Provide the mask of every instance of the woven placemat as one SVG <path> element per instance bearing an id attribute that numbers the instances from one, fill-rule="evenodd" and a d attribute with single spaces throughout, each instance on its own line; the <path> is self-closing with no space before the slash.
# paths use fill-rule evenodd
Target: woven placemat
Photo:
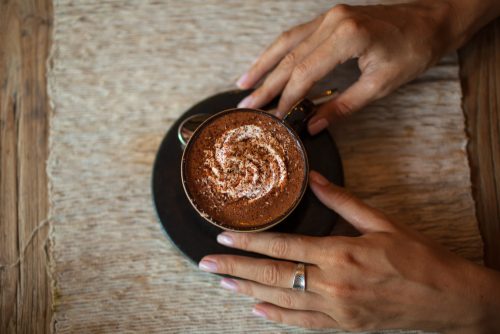
<path id="1" fill-rule="evenodd" d="M 300 332 L 304 330 L 274 324 L 251 315 L 252 300 L 220 289 L 216 277 L 200 272 L 169 243 L 156 219 L 151 198 L 150 179 L 153 160 L 159 144 L 167 129 L 180 114 L 202 98 L 234 87 L 233 83 L 265 46 L 286 28 L 313 17 L 333 5 L 334 1 L 78 1 L 60 0 L 55 3 L 54 42 L 49 79 L 53 110 L 50 133 L 50 155 L 48 163 L 52 225 L 51 236 L 54 285 L 55 330 L 62 333 L 86 332 L 253 333 Z M 465 146 L 466 142 L 456 59 L 452 57 L 446 59 L 425 75 L 351 118 L 346 124 L 333 130 L 343 156 L 347 187 L 367 201 L 440 242 L 456 253 L 478 262 L 482 260 L 482 245 L 475 218 Z M 344 78 L 342 72 L 336 78 L 337 85 Z"/>

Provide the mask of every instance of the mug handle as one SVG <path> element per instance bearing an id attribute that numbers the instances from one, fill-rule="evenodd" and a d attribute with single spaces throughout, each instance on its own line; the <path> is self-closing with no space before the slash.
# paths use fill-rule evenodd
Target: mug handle
<path id="1" fill-rule="evenodd" d="M 196 114 L 188 117 L 183 121 L 182 121 L 178 127 L 178 137 L 182 150 L 186 147 L 187 143 L 193 134 L 196 129 L 207 119 L 212 115 L 201 112 L 200 114 Z"/>
<path id="2" fill-rule="evenodd" d="M 283 122 L 287 123 L 299 136 L 306 126 L 308 120 L 312 117 L 316 110 L 316 106 L 310 99 L 304 98 L 295 104 L 287 113 L 283 118 Z"/>
<path id="3" fill-rule="evenodd" d="M 285 122 L 297 132 L 295 133 L 300 134 L 305 128 L 308 121 L 314 114 L 317 106 L 330 100 L 337 94 L 337 90 L 333 88 L 322 92 L 318 95 L 314 96 L 310 98 L 305 98 L 301 100 L 292 107 L 284 117 L 283 120 Z"/>

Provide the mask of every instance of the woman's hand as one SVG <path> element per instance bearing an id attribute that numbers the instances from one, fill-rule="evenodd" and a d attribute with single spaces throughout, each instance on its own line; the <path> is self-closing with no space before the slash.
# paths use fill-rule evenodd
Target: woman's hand
<path id="1" fill-rule="evenodd" d="M 313 135 L 322 130 L 337 117 L 342 117 L 362 108 L 372 101 L 387 95 L 401 85 L 413 79 L 439 60 L 444 54 L 457 48 L 476 30 L 498 14 L 500 6 L 498 1 L 492 0 L 471 1 L 467 0 L 423 0 L 408 4 L 363 6 L 337 5 L 311 22 L 299 25 L 285 32 L 260 56 L 247 73 L 239 79 L 237 85 L 243 89 L 253 87 L 268 73 L 261 86 L 241 102 L 238 107 L 258 108 L 269 102 L 278 95 L 282 94 L 276 114 L 281 117 L 300 99 L 304 97 L 313 85 L 338 65 L 352 58 L 358 58 L 358 64 L 362 73 L 358 81 L 332 101 L 323 105 L 309 123 L 309 130 Z"/>
<path id="2" fill-rule="evenodd" d="M 222 287 L 260 299 L 265 302 L 255 306 L 254 313 L 274 321 L 310 328 L 340 328 L 350 330 L 413 328 L 442 331 L 455 329 L 476 331 L 486 327 L 500 329 L 497 316 L 500 300 L 500 281 L 499 274 L 466 261 L 440 247 L 406 226 L 392 222 L 380 212 L 368 206 L 342 189 L 330 183 L 318 173 L 311 172 L 311 189 L 322 202 L 352 224 L 363 234 L 359 237 L 312 237 L 272 233 L 221 233 L 216 240 L 224 245 L 270 256 L 276 260 L 227 255 L 210 255 L 202 259 L 199 265 L 202 270 L 230 275 L 241 279 L 224 278 L 221 282 Z M 294 291 L 291 287 L 296 267 L 295 261 L 306 263 L 307 288 L 305 292 Z"/>

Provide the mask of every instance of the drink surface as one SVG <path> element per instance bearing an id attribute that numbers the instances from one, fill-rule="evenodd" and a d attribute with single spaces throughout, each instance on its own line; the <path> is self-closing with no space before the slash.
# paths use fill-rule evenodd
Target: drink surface
<path id="1" fill-rule="evenodd" d="M 301 145 L 282 122 L 266 114 L 253 111 L 238 110 L 226 113 L 209 121 L 193 138 L 185 153 L 184 168 L 186 188 L 194 204 L 203 215 L 223 226 L 243 229 L 252 228 L 259 228 L 274 222 L 289 213 L 300 199 L 306 176 L 306 158 Z"/>

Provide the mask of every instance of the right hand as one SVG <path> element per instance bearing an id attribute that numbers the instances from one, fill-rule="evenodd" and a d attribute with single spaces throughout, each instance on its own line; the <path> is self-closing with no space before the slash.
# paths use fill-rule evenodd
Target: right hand
<path id="1" fill-rule="evenodd" d="M 453 16 L 452 6 L 444 1 L 422 1 L 409 4 L 360 6 L 337 5 L 311 22 L 299 25 L 283 33 L 257 60 L 246 74 L 241 77 L 237 84 L 240 88 L 245 89 L 252 87 L 268 74 L 262 85 L 240 103 L 239 107 L 258 108 L 266 104 L 281 93 L 281 97 L 276 114 L 280 118 L 299 100 L 305 96 L 312 85 L 330 72 L 333 68 L 351 58 L 358 58 L 358 63 L 362 73 L 359 80 L 333 100 L 321 106 L 317 114 L 309 121 L 309 132 L 315 134 L 327 127 L 336 117 L 344 116 L 360 109 L 375 100 L 387 95 L 401 85 L 411 80 L 438 61 L 442 55 L 458 46 L 449 29 L 450 21 Z"/>
<path id="2" fill-rule="evenodd" d="M 234 276 L 221 280 L 222 287 L 257 298 L 263 302 L 256 305 L 254 309 L 255 314 L 274 321 L 311 328 L 338 328 L 350 330 L 409 329 L 416 328 L 434 331 L 482 333 L 498 333 L 500 329 L 499 309 L 500 305 L 500 274 L 460 258 L 404 224 L 397 223 L 315 172 L 310 172 L 311 189 L 320 201 L 348 221 L 363 234 L 358 237 L 328 236 L 318 237 L 268 232 L 250 233 L 224 232 L 217 237 L 218 242 L 229 247 L 266 255 L 272 258 L 265 259 L 225 254 L 213 254 L 204 257 L 199 265 L 201 270 Z M 297 262 L 306 263 L 306 291 L 300 292 L 290 289 Z"/>

